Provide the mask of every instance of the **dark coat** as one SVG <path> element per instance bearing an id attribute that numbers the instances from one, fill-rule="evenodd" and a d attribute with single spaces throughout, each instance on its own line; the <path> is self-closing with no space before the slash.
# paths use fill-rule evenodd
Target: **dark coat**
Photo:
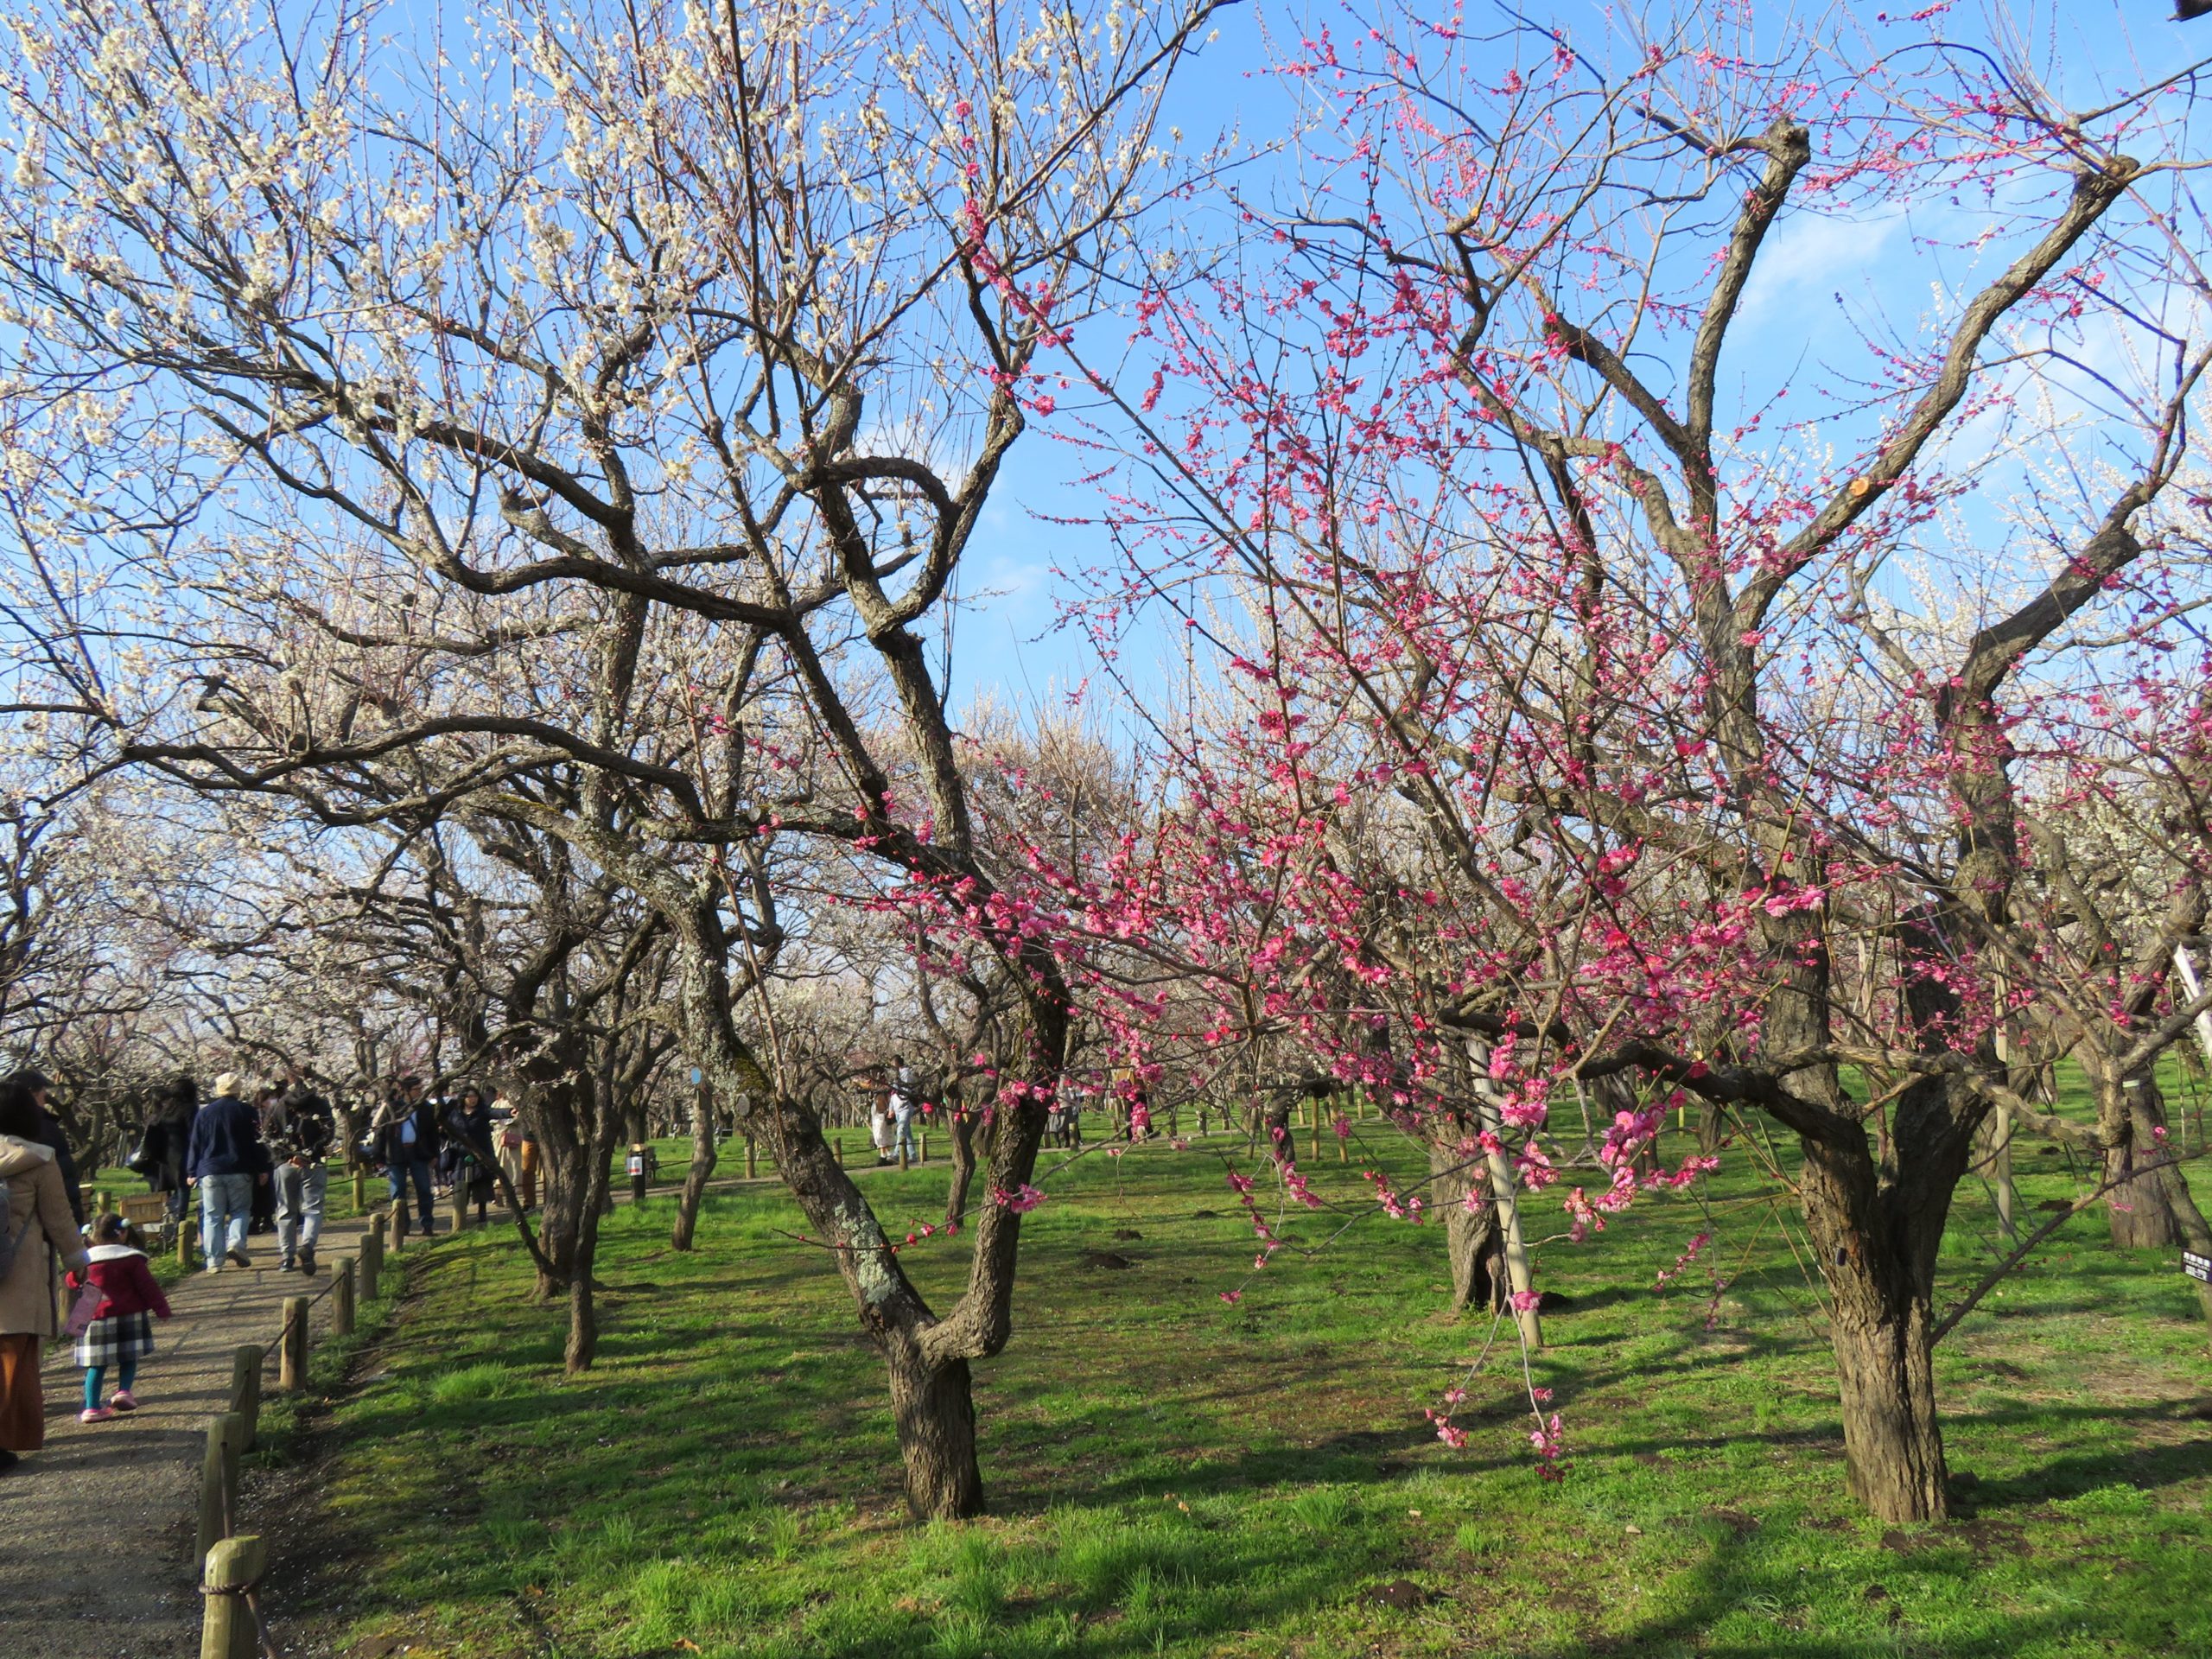
<path id="1" fill-rule="evenodd" d="M 461 1152 L 470 1198 L 489 1198 L 496 1184 L 492 1164 L 487 1160 L 493 1154 L 494 1128 L 489 1106 L 480 1103 L 472 1112 L 456 1103 L 448 1111 L 445 1128 L 449 1140 Z"/>
<path id="2" fill-rule="evenodd" d="M 174 1096 L 166 1098 L 146 1127 L 143 1141 L 149 1160 L 143 1173 L 154 1192 L 165 1192 L 180 1189 L 184 1184 L 191 1126 L 198 1108 L 193 1102 Z"/>
<path id="3" fill-rule="evenodd" d="M 414 1160 L 428 1162 L 435 1160 L 441 1147 L 442 1136 L 437 1107 L 427 1098 L 413 1106 L 411 1115 L 416 1128 L 416 1141 L 411 1150 Z M 385 1117 L 375 1133 L 373 1154 L 376 1162 L 385 1165 L 406 1161 L 406 1151 L 401 1137 L 401 1124 L 410 1114 L 396 1106 L 387 1108 Z"/>
<path id="4" fill-rule="evenodd" d="M 253 1110 L 232 1096 L 218 1096 L 206 1103 L 194 1118 L 190 1131 L 186 1160 L 186 1173 L 195 1180 L 215 1175 L 266 1173 L 271 1166 L 267 1150 L 260 1140 Z"/>
<path id="5" fill-rule="evenodd" d="M 80 1230 L 85 1222 L 85 1211 L 79 1171 L 65 1132 L 59 1122 L 43 1108 L 39 1108 L 40 1128 L 35 1139 L 53 1151 L 72 1215 Z"/>

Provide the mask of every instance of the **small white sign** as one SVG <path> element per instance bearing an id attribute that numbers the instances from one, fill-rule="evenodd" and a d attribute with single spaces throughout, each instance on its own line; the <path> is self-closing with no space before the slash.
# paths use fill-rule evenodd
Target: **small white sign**
<path id="1" fill-rule="evenodd" d="M 2185 1275 L 2212 1284 L 2212 1258 L 2186 1250 L 2183 1252 L 2183 1270 Z"/>

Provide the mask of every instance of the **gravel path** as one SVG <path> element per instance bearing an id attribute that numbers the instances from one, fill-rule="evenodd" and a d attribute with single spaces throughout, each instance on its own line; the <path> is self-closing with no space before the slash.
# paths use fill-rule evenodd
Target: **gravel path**
<path id="1" fill-rule="evenodd" d="M 247 1343 L 274 1344 L 286 1295 L 315 1294 L 330 1282 L 329 1262 L 357 1253 L 365 1222 L 330 1223 L 318 1254 L 323 1268 L 313 1279 L 277 1271 L 273 1236 L 257 1236 L 249 1243 L 255 1265 L 213 1275 L 198 1273 L 168 1292 L 175 1317 L 156 1324 L 156 1352 L 139 1371 L 137 1413 L 96 1426 L 79 1424 L 83 1375 L 66 1343 L 51 1350 L 45 1369 L 48 1444 L 0 1478 L 0 1653 L 7 1659 L 188 1659 L 198 1654 L 200 1608 L 188 1560 L 207 1421 L 226 1407 L 234 1348 Z M 327 1319 L 327 1300 L 314 1310 L 317 1331 Z M 275 1385 L 274 1357 L 264 1370 L 264 1389 Z"/>

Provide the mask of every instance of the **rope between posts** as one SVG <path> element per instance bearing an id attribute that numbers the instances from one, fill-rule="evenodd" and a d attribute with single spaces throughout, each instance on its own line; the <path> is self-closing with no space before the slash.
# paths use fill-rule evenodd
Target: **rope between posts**
<path id="1" fill-rule="evenodd" d="M 270 1636 L 258 1604 L 257 1591 L 260 1580 L 257 1580 L 249 1584 L 232 1586 L 211 1587 L 202 1584 L 200 1590 L 203 1599 L 235 1597 L 242 1599 L 254 1624 L 256 1637 L 264 1659 L 281 1659 Z"/>
<path id="2" fill-rule="evenodd" d="M 263 1659 L 282 1659 L 272 1642 L 257 1595 L 259 1580 L 247 1585 L 219 1587 L 200 1586 L 202 1597 L 240 1597 L 253 1623 L 255 1635 Z M 230 1494 L 230 1478 L 226 1477 L 223 1484 L 220 1518 L 220 1536 L 226 1539 L 234 1536 L 236 1522 Z M 337 1289 L 340 1278 L 336 1274 L 308 1300 L 298 1314 L 302 1320 L 308 1319 L 316 1305 Z M 291 1315 L 288 1308 L 278 1338 L 274 1342 L 259 1346 L 258 1352 L 264 1363 L 281 1348 L 291 1326 Z M 226 1444 L 221 1454 L 227 1469 L 236 1469 L 236 1452 Z"/>

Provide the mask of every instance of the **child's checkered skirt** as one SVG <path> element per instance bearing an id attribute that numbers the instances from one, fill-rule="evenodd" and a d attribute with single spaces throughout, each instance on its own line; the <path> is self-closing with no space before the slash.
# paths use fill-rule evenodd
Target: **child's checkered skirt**
<path id="1" fill-rule="evenodd" d="M 94 1319 L 76 1341 L 74 1363 L 82 1367 L 104 1367 L 125 1357 L 144 1358 L 155 1352 L 151 1312 L 143 1311 Z"/>

